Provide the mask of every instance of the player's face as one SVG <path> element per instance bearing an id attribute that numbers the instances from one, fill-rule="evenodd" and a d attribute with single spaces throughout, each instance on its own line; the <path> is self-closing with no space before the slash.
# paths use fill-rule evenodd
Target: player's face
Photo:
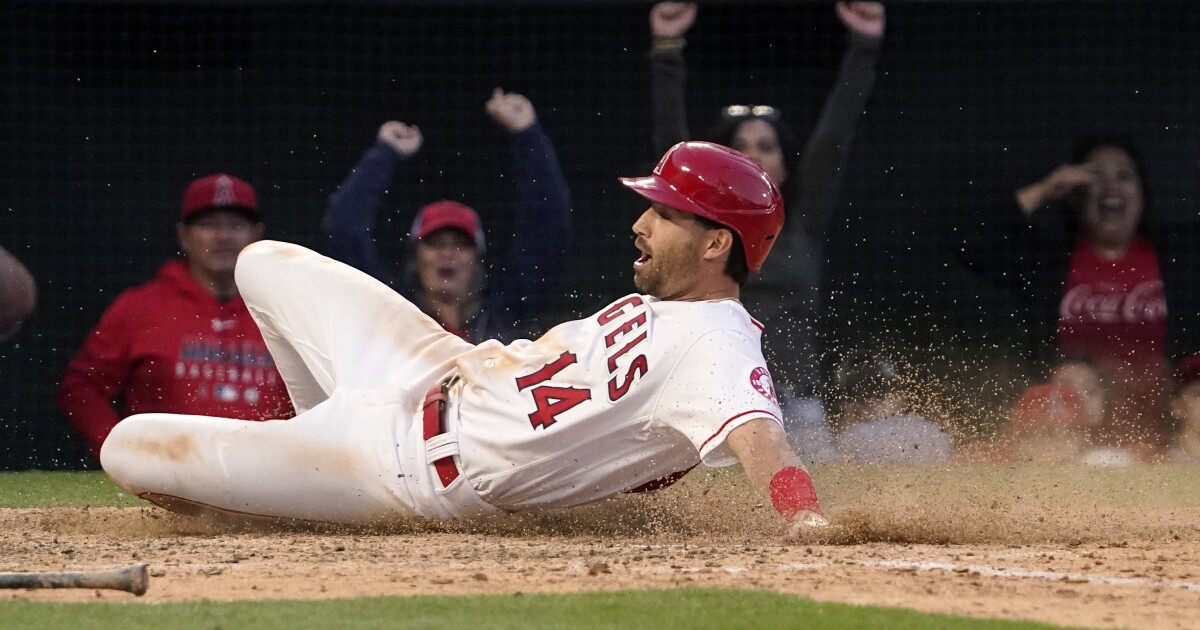
<path id="1" fill-rule="evenodd" d="M 206 210 L 186 223 L 180 224 L 177 231 L 182 249 L 194 271 L 206 277 L 232 276 L 239 252 L 244 248 L 263 236 L 263 225 L 239 211 L 220 209 Z"/>
<path id="2" fill-rule="evenodd" d="M 703 243 L 707 228 L 696 220 L 693 215 L 655 203 L 641 215 L 632 227 L 636 237 L 635 245 L 643 253 L 634 263 L 634 284 L 640 292 L 662 299 L 677 299 L 688 294 L 697 283 L 704 248 Z"/>
<path id="3" fill-rule="evenodd" d="M 423 291 L 437 294 L 450 299 L 464 299 L 472 293 L 474 276 L 477 272 L 478 260 L 477 252 L 470 238 L 461 231 L 453 229 L 441 229 L 419 240 L 416 247 L 416 260 L 418 281 Z"/>
<path id="4" fill-rule="evenodd" d="M 760 119 L 749 119 L 738 126 L 731 143 L 732 148 L 744 154 L 760 165 L 777 184 L 781 185 L 786 181 L 787 171 L 783 152 L 778 135 L 770 123 Z"/>
<path id="5" fill-rule="evenodd" d="M 1142 184 L 1133 160 L 1127 153 L 1117 147 L 1100 147 L 1090 154 L 1083 166 L 1095 174 L 1097 184 L 1081 193 L 1079 216 L 1081 232 L 1089 242 L 1106 247 L 1125 247 L 1134 239 L 1142 216 L 1144 202 Z"/>

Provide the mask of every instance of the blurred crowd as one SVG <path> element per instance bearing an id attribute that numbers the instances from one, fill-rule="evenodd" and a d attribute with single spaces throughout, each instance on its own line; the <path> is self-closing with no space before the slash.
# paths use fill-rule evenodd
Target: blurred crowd
<path id="1" fill-rule="evenodd" d="M 1021 463 L 1120 466 L 1167 462 L 1200 463 L 1200 353 L 1195 290 L 1183 272 L 1196 264 L 1196 242 L 1157 224 L 1137 139 L 1104 133 L 1080 139 L 1075 150 L 1035 182 L 990 182 L 968 217 L 976 235 L 960 252 L 965 265 L 982 277 L 1017 290 L 1035 317 L 1030 331 L 1040 372 L 1002 412 L 1006 422 L 991 435 L 966 436 L 924 410 L 920 371 L 879 347 L 822 349 L 821 314 L 825 251 L 861 118 L 871 95 L 886 33 L 886 11 L 880 2 L 836 2 L 847 44 L 833 85 L 806 137 L 798 136 L 782 113 L 789 104 L 744 103 L 734 94 L 700 135 L 688 129 L 686 35 L 701 16 L 695 3 L 661 2 L 649 10 L 648 108 L 654 156 L 684 139 L 708 139 L 741 151 L 763 166 L 785 193 L 787 223 L 763 272 L 749 276 L 742 293 L 744 305 L 764 326 L 764 346 L 793 445 L 809 462 L 913 465 Z M 384 208 L 385 191 L 400 186 L 426 142 L 418 121 L 381 121 L 371 145 L 330 197 L 319 227 L 324 253 L 362 270 L 409 298 L 448 330 L 474 342 L 536 335 L 555 300 L 577 222 L 569 186 L 551 138 L 528 97 L 499 88 L 482 98 L 484 111 L 511 147 L 504 177 L 512 189 L 515 232 L 505 252 L 493 251 L 466 184 L 461 198 L 422 200 L 402 208 Z M 214 173 L 182 185 L 176 228 L 182 258 L 166 261 L 154 278 L 119 295 L 98 320 L 62 376 L 57 402 L 65 417 L 94 455 L 121 417 L 150 411 L 236 417 L 252 421 L 290 417 L 288 389 L 237 291 L 232 272 L 240 249 L 264 236 L 270 209 L 260 207 L 254 186 L 231 173 Z M 0 247 L 0 339 L 12 339 L 35 308 L 35 278 L 10 252 Z M 387 260 L 375 234 L 381 218 L 396 215 L 408 225 L 403 260 Z"/>

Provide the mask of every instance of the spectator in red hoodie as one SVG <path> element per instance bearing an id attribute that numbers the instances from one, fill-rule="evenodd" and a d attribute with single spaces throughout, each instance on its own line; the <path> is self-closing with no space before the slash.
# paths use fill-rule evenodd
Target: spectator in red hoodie
<path id="1" fill-rule="evenodd" d="M 122 417 L 145 412 L 183 413 L 260 420 L 291 416 L 292 411 L 286 388 L 234 282 L 234 268 L 238 254 L 247 245 L 262 238 L 264 228 L 255 192 L 247 182 L 224 173 L 196 179 L 186 190 L 177 231 L 184 259 L 168 261 L 149 283 L 122 292 L 102 316 L 64 373 L 57 399 L 62 411 L 97 457 L 105 438 Z"/>

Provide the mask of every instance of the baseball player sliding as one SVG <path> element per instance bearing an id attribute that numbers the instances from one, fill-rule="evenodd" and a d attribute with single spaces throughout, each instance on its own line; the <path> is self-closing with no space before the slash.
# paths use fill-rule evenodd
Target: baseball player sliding
<path id="1" fill-rule="evenodd" d="M 339 523 L 374 523 L 401 515 L 446 518 L 579 505 L 624 492 L 665 487 L 699 464 L 726 466 L 741 462 L 751 482 L 769 495 L 774 507 L 788 520 L 791 537 L 826 524 L 810 477 L 787 443 L 771 381 L 761 351 L 760 326 L 738 302 L 741 282 L 761 267 L 785 221 L 780 191 L 760 166 L 738 152 L 711 143 L 685 142 L 670 148 L 649 177 L 620 180 L 652 203 L 632 226 L 641 255 L 633 265 L 637 293 L 622 297 L 591 317 L 558 325 L 535 341 L 469 343 L 448 332 L 406 300 L 370 276 L 297 245 L 262 240 L 244 249 L 236 267 L 236 282 L 275 359 L 297 412 L 294 420 L 259 423 L 189 415 L 140 414 L 120 422 L 101 448 L 103 469 L 124 489 L 166 508 L 189 513 L 208 510 Z"/>

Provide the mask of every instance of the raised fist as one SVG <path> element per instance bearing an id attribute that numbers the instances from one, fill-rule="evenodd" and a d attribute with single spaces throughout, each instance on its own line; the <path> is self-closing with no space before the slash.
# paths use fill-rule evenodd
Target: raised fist
<path id="1" fill-rule="evenodd" d="M 530 101 L 524 96 L 514 93 L 506 93 L 500 88 L 495 88 L 492 95 L 486 103 L 485 109 L 495 122 L 512 133 L 517 133 L 529 128 L 536 120 L 536 113 Z"/>
<path id="2" fill-rule="evenodd" d="M 885 9 L 881 2 L 853 1 L 851 2 L 838 2 L 835 6 L 838 17 L 849 30 L 864 36 L 876 38 L 881 38 L 885 30 Z"/>
<path id="3" fill-rule="evenodd" d="M 697 5 L 693 3 L 675 2 L 660 2 L 653 7 L 650 13 L 651 32 L 654 37 L 675 38 L 683 36 L 694 23 L 697 13 Z"/>
<path id="4" fill-rule="evenodd" d="M 404 157 L 409 157 L 417 153 L 424 141 L 418 126 L 410 126 L 397 121 L 388 121 L 381 126 L 378 133 L 378 139 L 388 145 Z"/>

